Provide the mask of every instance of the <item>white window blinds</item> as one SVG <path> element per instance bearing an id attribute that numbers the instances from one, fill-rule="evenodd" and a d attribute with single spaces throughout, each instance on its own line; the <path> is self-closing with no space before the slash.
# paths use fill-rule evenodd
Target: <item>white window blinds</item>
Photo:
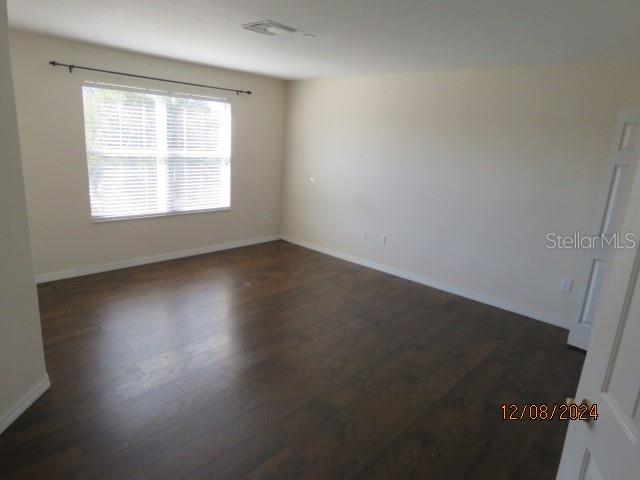
<path id="1" fill-rule="evenodd" d="M 230 152 L 231 120 L 229 103 L 216 99 L 166 95 L 147 91 L 92 84 L 83 86 L 85 126 L 92 218 L 102 220 L 210 210 L 225 208 L 230 206 Z"/>

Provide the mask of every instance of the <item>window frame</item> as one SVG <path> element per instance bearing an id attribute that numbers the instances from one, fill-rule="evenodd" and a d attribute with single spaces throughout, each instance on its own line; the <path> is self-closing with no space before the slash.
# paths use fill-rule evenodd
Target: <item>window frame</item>
<path id="1" fill-rule="evenodd" d="M 87 187 L 90 221 L 94 224 L 176 216 L 230 211 L 232 207 L 232 169 L 233 121 L 231 109 L 231 100 L 227 97 L 217 97 L 143 87 L 127 86 L 84 79 L 81 83 L 82 121 L 84 154 L 87 179 Z M 184 98 L 219 102 L 228 104 L 230 109 L 229 140 L 229 183 L 228 187 L 229 193 L 229 206 L 193 210 L 161 212 L 113 217 L 97 217 L 92 214 L 92 209 L 90 191 L 90 184 L 89 159 L 87 145 L 86 126 L 83 89 L 84 87 L 101 88 L 111 90 L 129 91 L 154 95 L 159 95 L 174 98 Z"/>

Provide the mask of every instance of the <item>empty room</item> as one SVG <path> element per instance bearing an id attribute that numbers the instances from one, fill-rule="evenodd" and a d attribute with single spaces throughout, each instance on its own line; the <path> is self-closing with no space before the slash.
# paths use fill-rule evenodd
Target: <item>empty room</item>
<path id="1" fill-rule="evenodd" d="M 545 0 L 535 1 L 479 0 L 238 0 L 0 0 L 0 479 L 207 479 L 640 480 L 640 127 L 640 0 Z"/>

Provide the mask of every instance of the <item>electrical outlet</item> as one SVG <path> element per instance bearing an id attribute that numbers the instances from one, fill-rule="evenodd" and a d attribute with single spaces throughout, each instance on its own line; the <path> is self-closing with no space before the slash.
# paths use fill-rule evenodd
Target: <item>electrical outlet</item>
<path id="1" fill-rule="evenodd" d="M 573 286 L 573 280 L 569 279 L 562 279 L 560 283 L 560 291 L 564 293 L 571 293 Z"/>
<path id="2" fill-rule="evenodd" d="M 262 213 L 262 219 L 263 221 L 267 221 L 270 220 L 271 216 L 271 213 L 267 211 L 266 211 Z"/>

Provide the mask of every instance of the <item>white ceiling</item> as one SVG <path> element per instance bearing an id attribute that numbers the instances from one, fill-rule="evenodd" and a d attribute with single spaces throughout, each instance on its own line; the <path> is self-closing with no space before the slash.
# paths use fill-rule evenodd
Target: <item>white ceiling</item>
<path id="1" fill-rule="evenodd" d="M 289 79 L 532 64 L 591 62 L 616 59 L 640 58 L 640 0 L 213 0 L 9 0 L 10 22 L 14 27 L 167 57 L 265 74 Z M 314 39 L 292 35 L 270 37 L 243 30 L 239 25 L 260 19 L 270 19 L 316 34 Z"/>

